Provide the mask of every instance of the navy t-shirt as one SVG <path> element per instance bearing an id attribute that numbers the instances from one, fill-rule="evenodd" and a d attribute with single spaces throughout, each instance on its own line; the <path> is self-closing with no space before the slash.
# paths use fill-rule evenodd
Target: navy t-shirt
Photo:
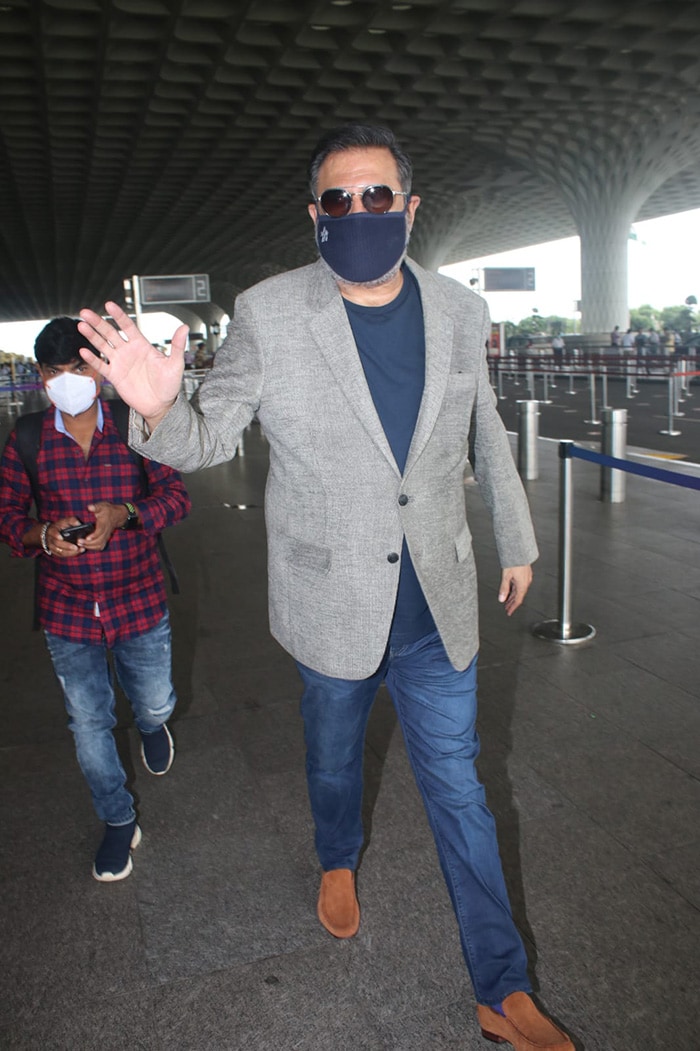
<path id="1" fill-rule="evenodd" d="M 386 305 L 375 307 L 363 306 L 344 299 L 345 306 L 370 392 L 376 409 L 399 470 L 403 472 L 415 428 L 423 392 L 425 373 L 425 350 L 424 323 L 419 289 L 416 280 L 408 268 L 402 270 L 404 280 L 402 288 L 397 297 Z M 436 629 L 416 575 L 404 537 L 401 555 L 399 586 L 391 633 L 392 645 L 408 644 Z"/>

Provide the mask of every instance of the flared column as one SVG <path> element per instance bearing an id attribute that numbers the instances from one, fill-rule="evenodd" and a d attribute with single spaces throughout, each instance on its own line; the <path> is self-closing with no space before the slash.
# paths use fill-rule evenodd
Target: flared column
<path id="1" fill-rule="evenodd" d="M 557 155 L 554 163 L 545 168 L 538 152 L 536 159 L 541 171 L 553 180 L 575 219 L 581 240 L 581 328 L 583 333 L 607 336 L 615 326 L 627 327 L 629 315 L 628 290 L 628 241 L 630 228 L 648 197 L 670 177 L 688 166 L 697 150 L 692 130 L 696 122 L 691 112 L 680 109 L 674 121 L 658 114 L 647 116 L 644 135 L 639 137 L 635 111 L 626 120 L 619 113 L 617 123 L 597 122 L 578 128 Z"/>
<path id="2" fill-rule="evenodd" d="M 607 206 L 596 206 L 578 218 L 581 247 L 581 332 L 608 334 L 617 324 L 623 331 L 628 327 L 629 317 L 628 288 L 628 242 L 630 226 L 635 217 L 628 202 L 608 202 Z"/>

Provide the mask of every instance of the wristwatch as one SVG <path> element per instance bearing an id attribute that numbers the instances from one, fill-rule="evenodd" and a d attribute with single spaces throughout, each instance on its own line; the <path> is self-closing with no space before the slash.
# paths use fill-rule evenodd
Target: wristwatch
<path id="1" fill-rule="evenodd" d="M 126 520 L 121 528 L 125 530 L 129 530 L 137 528 L 139 523 L 138 513 L 134 505 L 130 502 L 123 502 L 128 512 Z"/>

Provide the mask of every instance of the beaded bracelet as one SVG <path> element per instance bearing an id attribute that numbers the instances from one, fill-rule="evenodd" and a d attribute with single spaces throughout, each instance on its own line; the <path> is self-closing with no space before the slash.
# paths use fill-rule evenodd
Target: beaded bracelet
<path id="1" fill-rule="evenodd" d="M 52 554 L 47 542 L 47 533 L 51 523 L 47 522 L 42 526 L 41 533 L 41 545 L 43 549 L 46 554 L 51 556 Z"/>

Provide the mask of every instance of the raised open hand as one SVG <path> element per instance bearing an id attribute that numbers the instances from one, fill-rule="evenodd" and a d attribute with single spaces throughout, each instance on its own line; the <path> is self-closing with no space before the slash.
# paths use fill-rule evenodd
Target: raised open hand
<path id="1" fill-rule="evenodd" d="M 175 401 L 180 391 L 184 365 L 184 352 L 189 327 L 183 324 L 174 332 L 169 355 L 164 354 L 150 343 L 127 314 L 114 302 L 108 301 L 105 305 L 106 312 L 114 321 L 114 325 L 89 309 L 81 309 L 78 330 L 99 353 L 99 359 L 87 348 L 80 350 L 83 359 L 113 385 L 120 397 L 144 417 L 152 430 L 157 425 Z"/>

